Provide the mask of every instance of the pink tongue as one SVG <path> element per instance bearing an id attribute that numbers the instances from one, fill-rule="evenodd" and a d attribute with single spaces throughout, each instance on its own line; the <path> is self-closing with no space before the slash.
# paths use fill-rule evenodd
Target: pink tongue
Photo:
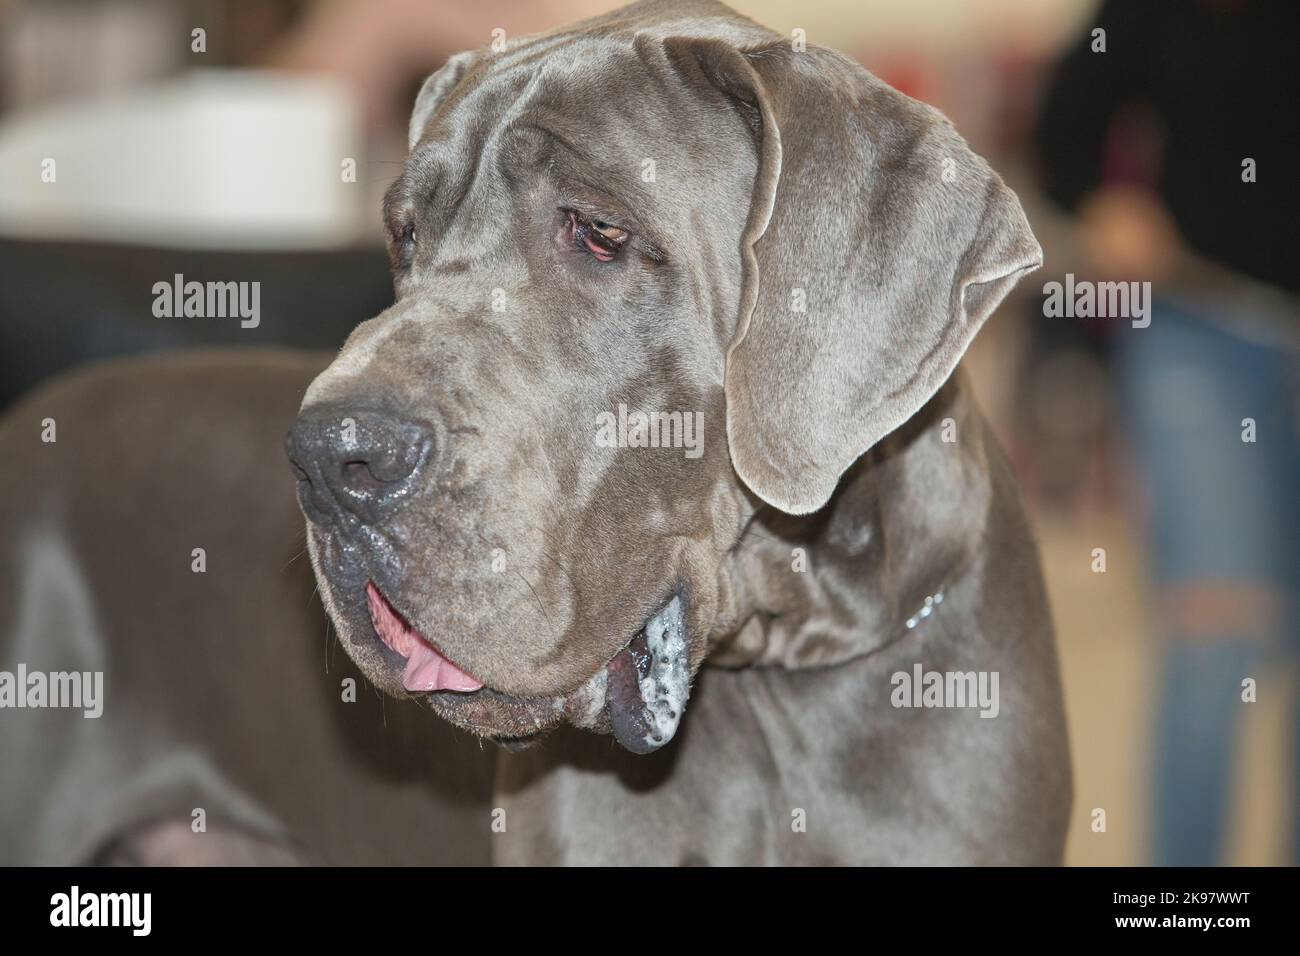
<path id="1" fill-rule="evenodd" d="M 402 683 L 410 691 L 429 691 L 446 690 L 466 692 L 481 689 L 484 685 L 450 661 L 401 618 L 372 583 L 367 584 L 367 597 L 371 616 L 377 632 L 384 643 L 407 660 Z"/>

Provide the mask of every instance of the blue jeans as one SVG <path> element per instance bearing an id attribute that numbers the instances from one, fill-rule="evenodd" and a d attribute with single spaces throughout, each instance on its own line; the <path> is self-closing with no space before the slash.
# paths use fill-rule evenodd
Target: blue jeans
<path id="1" fill-rule="evenodd" d="M 1147 489 L 1150 553 L 1157 585 L 1165 587 L 1211 582 L 1259 586 L 1277 595 L 1285 610 L 1279 635 L 1260 635 L 1245 627 L 1191 637 L 1167 625 L 1162 638 L 1152 786 L 1153 860 L 1159 865 L 1210 865 L 1222 862 L 1234 737 L 1243 708 L 1242 680 L 1254 677 L 1261 695 L 1269 692 L 1270 659 L 1296 650 L 1300 597 L 1300 363 L 1289 351 L 1256 343 L 1179 307 L 1157 303 L 1149 328 L 1123 330 L 1118 366 L 1122 406 Z M 1300 765 L 1300 729 L 1296 727 L 1290 772 Z M 1255 421 L 1255 442 L 1243 442 L 1243 418 Z M 1300 859 L 1300 829 L 1293 837 L 1292 859 Z"/>

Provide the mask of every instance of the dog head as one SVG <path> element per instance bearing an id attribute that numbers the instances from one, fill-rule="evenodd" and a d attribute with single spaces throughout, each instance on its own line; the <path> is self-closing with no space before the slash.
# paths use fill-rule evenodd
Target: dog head
<path id="1" fill-rule="evenodd" d="M 935 394 L 994 305 L 1042 256 L 1014 196 L 936 111 L 901 95 L 835 52 L 793 46 L 715 3 L 639 4 L 571 29 L 455 57 L 424 84 L 411 117 L 410 156 L 384 202 L 397 303 L 358 328 L 309 390 L 288 441 L 321 594 L 351 656 L 381 689 L 416 696 L 453 723 L 508 744 L 526 741 L 565 721 L 613 734 L 628 749 L 646 753 L 671 739 L 710 641 L 748 614 L 733 586 L 732 550 L 761 507 L 803 516 L 824 506 L 848 466 Z"/>

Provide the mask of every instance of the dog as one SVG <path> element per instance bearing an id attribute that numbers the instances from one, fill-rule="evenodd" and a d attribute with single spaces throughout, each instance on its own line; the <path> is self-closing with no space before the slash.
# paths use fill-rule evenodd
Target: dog
<path id="1" fill-rule="evenodd" d="M 1006 466 L 958 380 L 946 385 L 971 338 L 1018 277 L 1041 264 L 1041 253 L 1015 196 L 936 111 L 902 96 L 838 53 L 791 44 L 714 3 L 641 3 L 560 32 L 455 57 L 424 84 L 412 112 L 409 160 L 384 200 L 398 302 L 355 330 L 332 365 L 311 384 L 288 442 L 322 599 L 354 660 L 378 688 L 416 697 L 448 722 L 521 752 L 500 770 L 507 816 L 529 819 L 524 834 L 501 842 L 504 860 L 680 862 L 708 847 L 723 861 L 1059 859 L 1068 791 L 1067 749 L 1048 613 L 1032 545 Z M 1001 677 L 999 715 L 890 707 L 893 675 L 917 664 L 942 672 Z M 612 736 L 630 755 L 677 749 L 655 762 L 612 760 L 596 737 L 572 748 L 531 747 L 562 723 Z M 596 440 L 617 413 L 643 433 L 623 442 Z M 693 455 L 652 431 L 681 439 L 692 421 L 701 440 Z M 720 837 L 724 818 L 753 823 Z M 705 658 L 725 669 L 697 682 Z"/>
<path id="2" fill-rule="evenodd" d="M 0 715 L 0 750 L 31 770 L 0 782 L 8 862 L 348 861 L 555 864 L 1059 863 L 1071 801 L 1069 752 L 1051 621 L 1032 536 L 1010 471 L 956 366 L 979 327 L 1041 253 L 1015 196 L 936 111 L 899 94 L 847 59 L 811 44 L 805 50 L 712 2 L 642 2 L 568 29 L 454 57 L 421 88 L 411 117 L 409 158 L 384 203 L 397 303 L 355 330 L 333 361 L 289 352 L 201 353 L 118 363 L 66 378 L 31 396 L 0 427 L 0 446 L 13 461 L 0 500 L 16 531 L 1 563 L 17 612 L 6 659 L 106 673 L 103 719 L 40 710 Z M 280 558 L 295 533 L 290 484 L 269 472 L 275 428 L 297 416 L 285 439 L 319 596 L 349 658 L 323 664 L 306 571 Z M 32 431 L 43 418 L 64 422 L 57 443 L 39 447 Z M 359 673 L 391 702 L 347 687 Z"/>

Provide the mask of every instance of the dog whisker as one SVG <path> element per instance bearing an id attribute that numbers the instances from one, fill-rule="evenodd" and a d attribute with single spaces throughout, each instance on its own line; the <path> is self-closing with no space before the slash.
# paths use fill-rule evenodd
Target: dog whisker
<path id="1" fill-rule="evenodd" d="M 302 557 L 307 553 L 307 548 L 304 547 L 288 560 L 281 568 L 279 573 L 283 574 L 296 561 Z"/>
<path id="2" fill-rule="evenodd" d="M 554 626 L 541 600 L 531 582 L 520 572 L 516 570 L 513 572 L 527 585 L 544 617 L 553 636 L 557 636 L 555 630 Z"/>

